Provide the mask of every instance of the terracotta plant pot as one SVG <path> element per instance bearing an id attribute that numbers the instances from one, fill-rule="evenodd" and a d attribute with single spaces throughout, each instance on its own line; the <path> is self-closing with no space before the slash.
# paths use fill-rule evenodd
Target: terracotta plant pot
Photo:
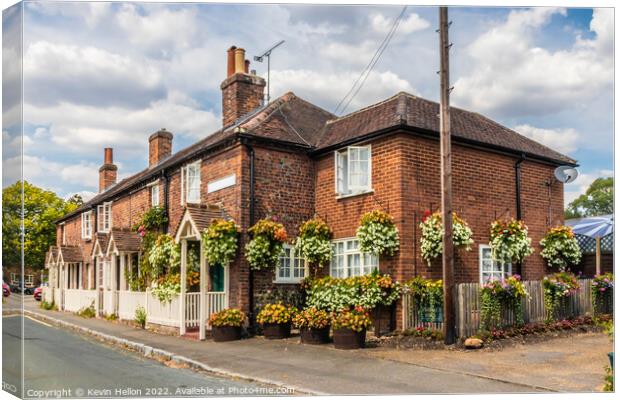
<path id="1" fill-rule="evenodd" d="M 328 343 L 329 337 L 330 327 L 328 326 L 321 329 L 310 328 L 304 327 L 300 329 L 301 342 L 305 344 L 310 344 L 315 345 Z"/>
<path id="2" fill-rule="evenodd" d="M 334 344 L 335 348 L 340 349 L 357 349 L 365 347 L 366 331 L 357 332 L 347 328 L 342 328 L 334 330 L 333 336 Z"/>
<path id="3" fill-rule="evenodd" d="M 224 342 L 229 341 L 240 340 L 242 331 L 241 327 L 237 326 L 223 326 L 217 327 L 213 326 L 212 329 L 212 336 L 215 342 Z"/>
<path id="4" fill-rule="evenodd" d="M 291 323 L 279 324 L 272 323 L 262 324 L 263 334 L 266 339 L 281 339 L 290 337 L 291 327 Z"/>

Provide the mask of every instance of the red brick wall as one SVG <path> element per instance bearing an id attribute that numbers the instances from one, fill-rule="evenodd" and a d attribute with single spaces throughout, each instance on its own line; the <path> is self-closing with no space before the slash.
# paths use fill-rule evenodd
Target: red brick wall
<path id="1" fill-rule="evenodd" d="M 266 83 L 264 79 L 259 76 L 241 73 L 236 73 L 223 81 L 221 85 L 222 93 L 223 126 L 227 126 L 232 124 L 239 118 L 259 107 L 263 103 L 264 89 Z"/>

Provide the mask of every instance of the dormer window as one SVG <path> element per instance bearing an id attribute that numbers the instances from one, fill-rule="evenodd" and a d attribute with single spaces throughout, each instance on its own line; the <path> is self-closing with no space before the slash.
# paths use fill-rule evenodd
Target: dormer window
<path id="1" fill-rule="evenodd" d="M 336 186 L 336 191 L 339 196 L 349 196 L 368 192 L 372 191 L 371 175 L 371 145 L 366 146 L 351 146 L 339 151 L 335 152 Z"/>
<path id="2" fill-rule="evenodd" d="M 181 168 L 181 204 L 200 204 L 200 186 L 201 182 L 200 175 L 200 170 L 201 162 L 199 160 Z"/>
<path id="3" fill-rule="evenodd" d="M 81 227 L 82 239 L 91 239 L 92 237 L 92 221 L 91 223 L 92 215 L 92 211 L 86 211 L 88 212 L 83 212 L 81 215 Z"/>
<path id="4" fill-rule="evenodd" d="M 111 225 L 112 210 L 111 208 L 112 204 L 110 201 L 98 206 L 97 210 L 98 224 L 98 232 L 107 233 L 110 231 Z"/>

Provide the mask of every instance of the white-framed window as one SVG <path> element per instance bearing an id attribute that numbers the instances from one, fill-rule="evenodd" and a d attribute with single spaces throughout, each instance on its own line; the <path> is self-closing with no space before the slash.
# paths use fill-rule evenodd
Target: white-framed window
<path id="1" fill-rule="evenodd" d="M 150 190 L 151 198 L 151 206 L 154 207 L 159 206 L 160 202 L 160 196 L 159 185 L 157 184 L 153 184 L 155 185 L 152 185 Z"/>
<path id="2" fill-rule="evenodd" d="M 92 211 L 86 211 L 81 214 L 81 228 L 82 238 L 85 239 L 91 239 L 92 237 Z"/>
<path id="3" fill-rule="evenodd" d="M 512 267 L 511 263 L 505 263 L 492 260 L 492 254 L 490 246 L 486 245 L 479 245 L 479 252 L 480 278 L 480 283 L 483 284 L 490 280 L 502 280 L 504 279 L 512 274 Z"/>
<path id="4" fill-rule="evenodd" d="M 306 261 L 302 256 L 300 250 L 286 243 L 283 247 L 283 251 L 279 259 L 275 274 L 276 276 L 275 283 L 298 283 L 308 275 L 308 269 Z"/>
<path id="5" fill-rule="evenodd" d="M 181 204 L 192 203 L 196 204 L 200 203 L 200 170 L 201 162 L 199 160 L 181 168 Z"/>
<path id="6" fill-rule="evenodd" d="M 112 224 L 112 202 L 107 202 L 97 207 L 97 214 L 98 224 L 97 226 L 98 232 L 106 233 L 110 231 Z"/>
<path id="7" fill-rule="evenodd" d="M 345 196 L 368 192 L 372 190 L 372 156 L 371 145 L 365 146 L 351 146 L 339 151 L 335 151 L 335 179 L 336 191 L 339 196 Z"/>
<path id="8" fill-rule="evenodd" d="M 344 278 L 369 274 L 379 268 L 379 261 L 378 256 L 362 253 L 359 248 L 359 241 L 356 239 L 345 239 L 332 242 L 334 253 L 330 267 L 330 276 L 338 278 Z"/>

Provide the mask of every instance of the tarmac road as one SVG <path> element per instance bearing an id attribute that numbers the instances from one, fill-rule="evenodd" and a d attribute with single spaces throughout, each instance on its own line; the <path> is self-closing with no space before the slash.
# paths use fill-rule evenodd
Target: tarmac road
<path id="1" fill-rule="evenodd" d="M 252 391 L 269 389 L 268 388 L 243 381 L 200 373 L 187 369 L 171 368 L 156 361 L 143 358 L 126 351 L 88 340 L 78 335 L 26 317 L 24 321 L 25 345 L 24 343 L 25 398 L 48 397 L 133 397 L 146 396 L 150 397 L 169 396 L 178 397 L 192 395 L 196 396 L 237 395 L 268 393 Z M 19 396 L 21 389 L 20 377 L 21 373 L 21 316 L 3 316 L 3 390 Z"/>

